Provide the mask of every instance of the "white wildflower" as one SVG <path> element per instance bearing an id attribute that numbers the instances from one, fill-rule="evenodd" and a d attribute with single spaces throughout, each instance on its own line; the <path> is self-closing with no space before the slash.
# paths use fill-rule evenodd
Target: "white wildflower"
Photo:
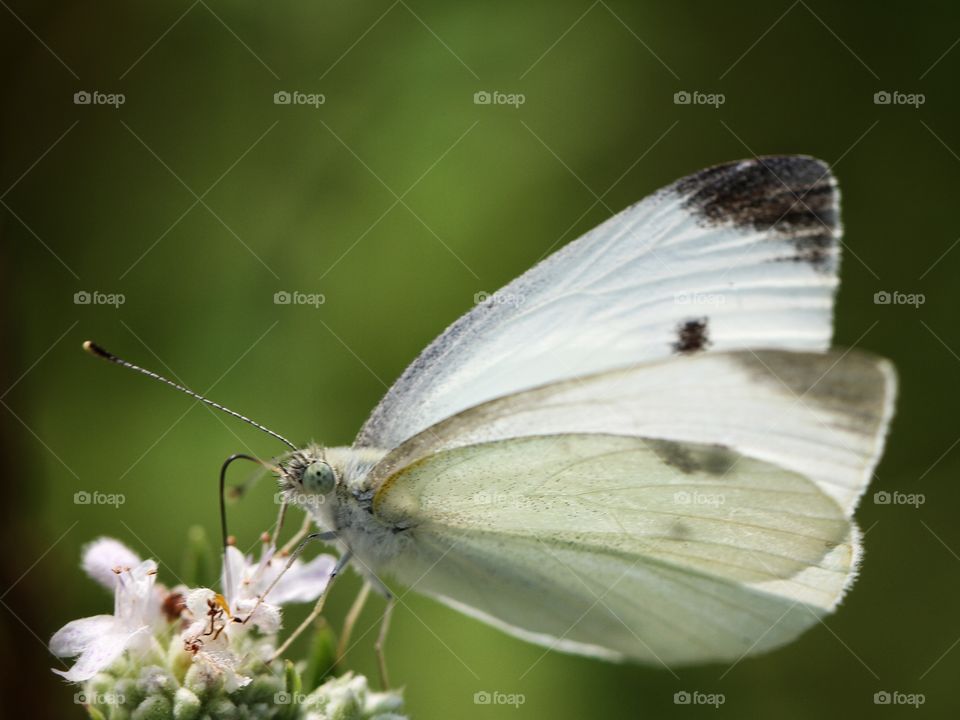
<path id="1" fill-rule="evenodd" d="M 114 613 L 72 621 L 55 634 L 50 647 L 60 657 L 80 656 L 71 670 L 59 674 L 84 686 L 76 696 L 94 719 L 115 718 L 194 720 L 201 718 L 245 718 L 252 720 L 404 720 L 399 692 L 371 693 L 365 678 L 348 673 L 320 684 L 314 671 L 302 678 L 307 662 L 266 662 L 275 652 L 276 634 L 281 624 L 280 604 L 313 601 L 325 591 L 336 559 L 325 555 L 305 563 L 297 561 L 281 576 L 289 561 L 266 540 L 257 562 L 231 547 L 224 558 L 224 594 L 205 588 L 176 587 L 171 591 L 156 583 L 157 564 L 151 560 L 143 561 L 118 541 L 102 537 L 84 549 L 82 566 L 89 576 L 115 593 Z M 336 662 L 332 654 L 327 659 L 310 658 L 323 669 Z"/>
<path id="2" fill-rule="evenodd" d="M 288 562 L 286 557 L 277 555 L 277 550 L 270 542 L 264 542 L 259 561 L 254 562 L 252 556 L 245 556 L 234 546 L 227 547 L 222 581 L 225 595 L 232 607 L 249 600 L 255 600 L 267 590 L 273 582 L 277 581 L 266 599 L 275 606 L 296 602 L 310 602 L 316 600 L 325 590 L 337 559 L 330 555 L 321 555 L 306 563 L 297 560 L 284 572 Z"/>
<path id="3" fill-rule="evenodd" d="M 162 621 L 159 599 L 154 589 L 157 566 L 153 560 L 140 562 L 136 555 L 116 541 L 103 538 L 86 547 L 83 558 L 83 568 L 96 580 L 109 588 L 112 575 L 112 588 L 115 594 L 114 615 L 99 615 L 72 621 L 55 633 L 50 642 L 51 652 L 60 657 L 80 657 L 69 671 L 53 670 L 71 682 L 83 682 L 108 667 L 127 650 L 142 653 L 156 649 L 153 633 L 155 626 Z"/>
<path id="4" fill-rule="evenodd" d="M 288 563 L 285 557 L 278 557 L 275 547 L 268 541 L 263 546 L 259 562 L 244 555 L 234 546 L 227 547 L 222 574 L 223 595 L 206 588 L 191 590 L 187 596 L 186 606 L 193 621 L 182 634 L 185 649 L 193 654 L 195 662 L 203 663 L 223 676 L 228 691 L 246 685 L 251 679 L 238 670 L 248 655 L 254 655 L 265 662 L 273 652 L 272 642 L 256 644 L 242 638 L 254 627 L 266 636 L 274 636 L 281 627 L 280 604 L 315 601 L 325 590 L 337 559 L 328 555 L 321 555 L 306 564 L 296 560 L 284 573 Z"/>

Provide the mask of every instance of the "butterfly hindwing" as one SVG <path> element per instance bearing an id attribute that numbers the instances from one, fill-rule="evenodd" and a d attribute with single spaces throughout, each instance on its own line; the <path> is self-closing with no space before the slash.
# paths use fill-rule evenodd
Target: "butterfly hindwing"
<path id="1" fill-rule="evenodd" d="M 373 511 L 382 521 L 402 525 L 407 548 L 388 568 L 399 580 L 520 637 L 566 651 L 666 664 L 730 660 L 788 642 L 836 605 L 856 562 L 854 528 L 837 504 L 808 479 L 721 447 L 598 434 L 522 437 L 456 448 L 431 455 L 391 476 L 374 497 Z M 815 572 L 817 585 L 805 582 Z"/>

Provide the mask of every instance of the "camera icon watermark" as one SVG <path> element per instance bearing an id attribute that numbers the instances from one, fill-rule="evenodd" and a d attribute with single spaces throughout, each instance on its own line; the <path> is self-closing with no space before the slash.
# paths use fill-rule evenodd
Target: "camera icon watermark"
<path id="1" fill-rule="evenodd" d="M 520 693 L 507 693 L 496 691 L 479 691 L 473 694 L 473 701 L 475 705 L 513 706 L 514 708 L 518 708 L 526 702 L 526 698 L 524 694 Z"/>
<path id="2" fill-rule="evenodd" d="M 725 703 L 725 695 L 721 693 L 705 693 L 697 690 L 691 691 L 682 690 L 675 693 L 673 697 L 673 701 L 675 705 L 697 705 L 712 706 L 718 708 Z"/>
<path id="3" fill-rule="evenodd" d="M 73 303 L 76 305 L 108 305 L 117 308 L 125 303 L 125 295 L 121 293 L 105 293 L 98 291 L 92 291 L 80 290 L 73 294 Z"/>
<path id="4" fill-rule="evenodd" d="M 124 104 L 126 99 L 124 93 L 105 93 L 97 90 L 91 91 L 82 90 L 73 93 L 73 103 L 76 105 L 106 105 L 111 106 L 117 109 Z"/>
<path id="5" fill-rule="evenodd" d="M 74 493 L 73 502 L 76 505 L 108 505 L 117 508 L 126 502 L 125 494 L 119 493 L 105 493 L 98 491 L 90 491 L 82 490 Z"/>
<path id="6" fill-rule="evenodd" d="M 511 106 L 517 109 L 526 102 L 526 98 L 524 94 L 520 93 L 506 93 L 494 90 L 495 91 L 478 91 L 473 94 L 473 103 L 476 105 L 506 105 Z"/>
<path id="7" fill-rule="evenodd" d="M 925 503 L 925 494 L 921 493 L 906 493 L 898 491 L 879 491 L 874 494 L 873 498 L 874 504 L 879 505 L 912 506 L 917 509 Z"/>
<path id="8" fill-rule="evenodd" d="M 874 694 L 873 699 L 874 705 L 908 705 L 918 709 L 920 705 L 925 704 L 925 695 L 922 693 L 907 693 L 896 691 L 879 691 Z"/>
<path id="9" fill-rule="evenodd" d="M 876 105 L 907 105 L 912 106 L 916 109 L 925 103 L 925 95 L 921 93 L 906 93 L 899 91 L 891 91 L 881 90 L 873 94 L 873 103 Z"/>
<path id="10" fill-rule="evenodd" d="M 320 93 L 306 93 L 299 91 L 290 91 L 282 90 L 274 93 L 272 102 L 276 105 L 294 105 L 309 106 L 317 108 L 326 103 L 326 98 L 324 94 Z"/>
<path id="11" fill-rule="evenodd" d="M 696 90 L 690 91 L 682 90 L 674 93 L 672 102 L 676 105 L 688 105 L 711 106 L 717 109 L 726 102 L 724 93 L 707 93 Z"/>
<path id="12" fill-rule="evenodd" d="M 911 305 L 918 309 L 921 305 L 925 304 L 925 294 L 921 293 L 907 293 L 896 291 L 891 292 L 883 290 L 875 293 L 873 297 L 874 304 L 881 305 Z"/>
<path id="13" fill-rule="evenodd" d="M 298 305 L 311 306 L 317 308 L 326 303 L 326 298 L 324 294 L 320 293 L 306 293 L 298 291 L 277 291 L 272 298 L 275 305 Z"/>

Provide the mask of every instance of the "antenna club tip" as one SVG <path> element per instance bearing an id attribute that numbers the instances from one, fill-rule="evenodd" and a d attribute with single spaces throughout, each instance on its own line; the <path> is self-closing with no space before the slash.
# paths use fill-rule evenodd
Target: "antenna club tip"
<path id="1" fill-rule="evenodd" d="M 84 351 L 92 355 L 100 357 L 104 357 L 107 355 L 106 351 L 91 340 L 87 340 L 83 342 L 82 347 Z"/>

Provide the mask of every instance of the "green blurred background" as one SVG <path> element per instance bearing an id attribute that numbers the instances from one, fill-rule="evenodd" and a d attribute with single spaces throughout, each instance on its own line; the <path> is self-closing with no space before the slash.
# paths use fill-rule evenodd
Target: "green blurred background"
<path id="1" fill-rule="evenodd" d="M 0 612 L 3 679 L 36 717 L 81 717 L 70 688 L 52 675 L 45 640 L 69 619 L 107 611 L 112 602 L 77 567 L 82 543 L 106 533 L 159 560 L 168 582 L 180 571 L 187 529 L 198 522 L 216 537 L 216 472 L 223 457 L 245 449 L 266 456 L 283 449 L 268 437 L 196 406 L 182 396 L 81 354 L 86 337 L 173 376 L 300 442 L 348 443 L 379 396 L 423 346 L 474 302 L 609 215 L 678 177 L 711 164 L 758 154 L 802 152 L 831 162 L 842 185 L 847 247 L 836 322 L 837 345 L 857 345 L 894 359 L 902 390 L 886 456 L 857 516 L 867 533 L 862 576 L 838 613 L 785 649 L 737 664 L 676 670 L 614 665 L 542 651 L 411 594 L 395 616 L 388 659 L 415 718 L 759 716 L 797 717 L 912 716 L 913 707 L 876 707 L 875 692 L 924 693 L 923 715 L 957 715 L 960 659 L 960 529 L 957 524 L 960 333 L 956 317 L 960 111 L 955 79 L 960 68 L 960 11 L 954 3 L 698 2 L 496 2 L 468 5 L 425 0 L 368 3 L 280 2 L 258 8 L 240 2 L 62 3 L 5 0 L 0 8 L 0 49 L 4 61 L 0 211 L 2 310 L 3 583 Z M 236 534 L 251 541 L 274 520 L 273 488 L 265 481 L 230 512 Z M 331 598 L 329 618 L 338 626 L 360 583 L 349 574 Z M 882 489 L 925 494 L 921 508 L 875 504 L 871 493 Z M 347 666 L 376 677 L 371 632 L 349 655 Z M 722 708 L 675 706 L 674 692 L 724 693 Z M 478 690 L 524 694 L 520 709 L 473 704 Z M 873 294 L 881 290 L 925 294 L 922 307 L 876 305 Z M 324 294 L 320 307 L 273 304 L 278 290 Z M 721 107 L 674 104 L 678 90 L 724 94 Z M 122 507 L 76 505 L 77 491 L 125 494 Z M 123 306 L 76 305 L 77 291 L 124 294 Z M 124 94 L 123 106 L 74 104 L 77 91 Z M 322 106 L 274 104 L 277 91 L 324 94 Z M 922 106 L 874 104 L 877 91 L 924 94 Z M 524 94 L 520 106 L 474 104 L 480 91 Z M 361 632 L 378 621 L 379 599 L 363 613 Z"/>

